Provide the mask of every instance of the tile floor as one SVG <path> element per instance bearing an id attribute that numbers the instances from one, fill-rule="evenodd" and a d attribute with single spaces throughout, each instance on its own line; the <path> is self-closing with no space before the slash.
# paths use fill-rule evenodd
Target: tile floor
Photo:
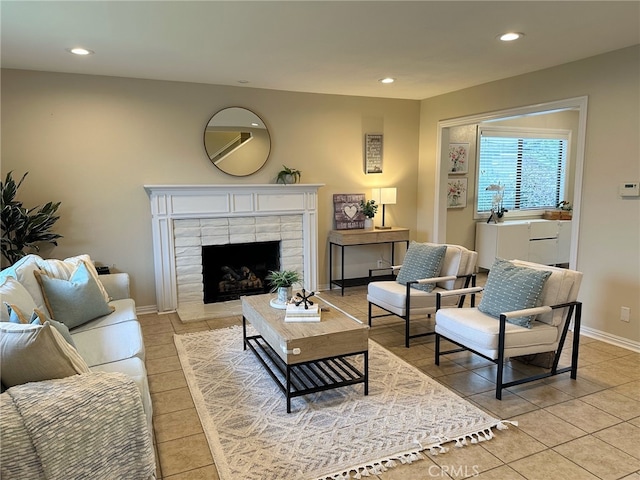
<path id="1" fill-rule="evenodd" d="M 414 339 L 409 349 L 404 348 L 404 324 L 398 320 L 382 319 L 374 323 L 370 337 L 489 413 L 501 419 L 518 421 L 519 426 L 496 432 L 494 440 L 459 449 L 453 448 L 446 454 L 390 469 L 376 477 L 382 480 L 453 479 L 463 478 L 548 480 L 567 479 L 640 480 L 640 354 L 586 337 L 581 338 L 578 379 L 574 381 L 566 374 L 504 390 L 502 402 L 494 398 L 494 364 L 468 353 L 451 354 L 442 359 L 439 368 L 434 365 L 433 336 Z M 217 480 L 218 476 L 173 343 L 173 334 L 220 328 L 241 323 L 240 316 L 184 323 L 174 314 L 159 315 L 140 315 L 147 353 L 146 360 L 154 410 L 154 424 L 159 480 Z M 323 297 L 362 320 L 367 321 L 366 287 L 347 289 L 343 298 L 337 290 L 322 293 Z M 508 365 L 507 371 L 515 374 L 533 368 L 514 361 Z M 568 365 L 569 351 L 566 347 L 561 364 Z"/>

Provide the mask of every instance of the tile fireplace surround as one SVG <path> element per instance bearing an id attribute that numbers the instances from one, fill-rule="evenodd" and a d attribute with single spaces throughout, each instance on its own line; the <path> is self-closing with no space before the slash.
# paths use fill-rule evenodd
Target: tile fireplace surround
<path id="1" fill-rule="evenodd" d="M 280 261 L 283 268 L 298 270 L 303 276 L 305 289 L 317 290 L 317 191 L 321 184 L 271 185 L 253 185 L 144 185 L 150 199 L 157 310 L 161 313 L 177 311 L 182 321 L 193 321 L 241 311 L 237 301 L 203 304 L 202 246 L 280 240 Z"/>

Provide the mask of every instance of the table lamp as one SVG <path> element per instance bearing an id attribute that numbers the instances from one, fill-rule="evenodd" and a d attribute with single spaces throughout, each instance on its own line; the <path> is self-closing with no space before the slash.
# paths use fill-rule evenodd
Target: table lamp
<path id="1" fill-rule="evenodd" d="M 377 229 L 390 229 L 391 227 L 385 225 L 385 206 L 388 204 L 396 204 L 396 197 L 397 189 L 394 187 L 387 188 L 376 188 L 372 189 L 372 199 L 378 204 L 382 205 L 382 225 L 374 227 Z"/>

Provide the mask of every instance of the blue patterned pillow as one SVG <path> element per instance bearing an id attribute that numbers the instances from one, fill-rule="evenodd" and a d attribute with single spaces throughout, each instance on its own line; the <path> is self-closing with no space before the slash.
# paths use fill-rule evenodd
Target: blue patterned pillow
<path id="1" fill-rule="evenodd" d="M 484 313 L 499 318 L 501 313 L 535 307 L 539 306 L 543 288 L 547 278 L 551 275 L 551 271 L 539 270 L 517 266 L 506 260 L 497 259 L 490 270 L 478 309 Z M 531 323 L 535 315 L 506 319 L 510 323 L 531 329 Z"/>
<path id="2" fill-rule="evenodd" d="M 403 260 L 403 264 L 397 277 L 397 283 L 406 284 L 407 282 L 426 278 L 431 278 L 439 276 L 446 251 L 446 245 L 434 245 L 412 242 L 409 247 Z M 435 284 L 416 284 L 411 287 L 428 292 L 434 290 Z"/>

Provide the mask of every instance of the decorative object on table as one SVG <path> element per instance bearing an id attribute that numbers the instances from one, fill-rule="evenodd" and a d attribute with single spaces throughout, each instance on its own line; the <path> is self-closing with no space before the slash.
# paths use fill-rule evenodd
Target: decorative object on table
<path id="1" fill-rule="evenodd" d="M 459 174 L 468 173 L 468 161 L 469 143 L 449 143 L 449 173 L 454 174 Z"/>
<path id="2" fill-rule="evenodd" d="M 289 184 L 294 184 L 299 182 L 301 178 L 301 171 L 293 168 L 288 167 L 283 164 L 283 169 L 279 172 L 276 179 L 276 183 Z"/>
<path id="3" fill-rule="evenodd" d="M 17 184 L 12 177 L 12 170 L 7 175 L 4 183 L 0 182 L 1 204 L 1 216 L 2 238 L 1 247 L 2 257 L 8 262 L 8 266 L 12 265 L 31 251 L 40 252 L 39 243 L 49 243 L 57 246 L 57 239 L 63 236 L 50 231 L 52 227 L 59 218 L 56 214 L 61 202 L 49 202 L 40 207 L 25 208 L 22 202 L 15 199 L 18 191 L 29 172 L 25 173 Z"/>
<path id="4" fill-rule="evenodd" d="M 508 210 L 504 208 L 503 202 L 504 200 L 504 186 L 499 183 L 490 185 L 484 190 L 496 192 L 493 196 L 492 203 L 492 207 L 490 211 L 490 215 L 488 219 L 487 218 L 487 223 L 493 222 L 496 223 L 502 222 L 504 215 Z"/>
<path id="5" fill-rule="evenodd" d="M 386 188 L 376 188 L 372 189 L 372 197 L 377 203 L 382 205 L 382 226 L 376 226 L 377 229 L 390 229 L 391 227 L 385 225 L 385 209 L 386 205 L 396 204 L 397 190 L 395 187 L 390 187 Z"/>
<path id="6" fill-rule="evenodd" d="M 382 173 L 383 147 L 383 134 L 365 134 L 365 145 L 364 149 L 365 153 L 365 174 L 373 174 Z"/>
<path id="7" fill-rule="evenodd" d="M 297 292 L 296 296 L 292 298 L 286 307 L 285 322 L 319 322 L 321 319 L 320 306 L 309 299 L 315 295 L 315 292 L 310 292 L 309 295 L 303 287 L 302 292 Z"/>
<path id="8" fill-rule="evenodd" d="M 291 270 L 283 270 L 281 271 L 270 271 L 265 278 L 272 287 L 271 292 L 277 292 L 278 296 L 269 303 L 275 308 L 286 309 L 288 303 L 292 296 L 292 286 L 300 281 L 300 276 L 298 272 Z"/>
<path id="9" fill-rule="evenodd" d="M 334 217 L 337 230 L 362 229 L 364 225 L 365 216 L 360 206 L 361 202 L 365 201 L 365 194 L 333 194 L 334 208 Z"/>
<path id="10" fill-rule="evenodd" d="M 507 424 L 488 414 L 373 341 L 369 340 L 369 364 L 375 367 L 375 374 L 370 375 L 370 396 L 363 396 L 361 385 L 329 391 L 292 399 L 293 408 L 290 414 L 275 400 L 282 397 L 282 392 L 256 358 L 243 350 L 241 326 L 174 336 L 178 355 L 210 448 L 220 480 L 247 478 L 347 478 L 367 472 L 374 479 L 373 469 L 417 460 L 430 453 L 444 453 L 446 447 L 457 446 L 472 449 L 482 449 L 477 442 L 509 435 Z M 291 454 L 302 444 L 314 455 Z M 244 425 L 243 435 L 237 435 L 237 425 Z M 300 408 L 312 400 L 314 408 Z M 245 461 L 236 461 L 241 450 Z M 243 382 L 228 382 L 233 378 L 242 378 Z"/>
<path id="11" fill-rule="evenodd" d="M 467 203 L 467 192 L 468 178 L 449 178 L 447 185 L 447 208 L 465 208 Z"/>
<path id="12" fill-rule="evenodd" d="M 377 213 L 378 205 L 377 206 L 374 199 L 366 201 L 362 200 L 360 203 L 361 210 L 365 216 L 365 220 L 364 227 L 365 229 L 369 229 L 373 228 L 373 219 L 376 213 Z"/>
<path id="13" fill-rule="evenodd" d="M 555 210 L 545 210 L 543 214 L 543 219 L 554 220 L 572 220 L 572 204 L 567 201 L 560 201 L 557 205 Z"/>

